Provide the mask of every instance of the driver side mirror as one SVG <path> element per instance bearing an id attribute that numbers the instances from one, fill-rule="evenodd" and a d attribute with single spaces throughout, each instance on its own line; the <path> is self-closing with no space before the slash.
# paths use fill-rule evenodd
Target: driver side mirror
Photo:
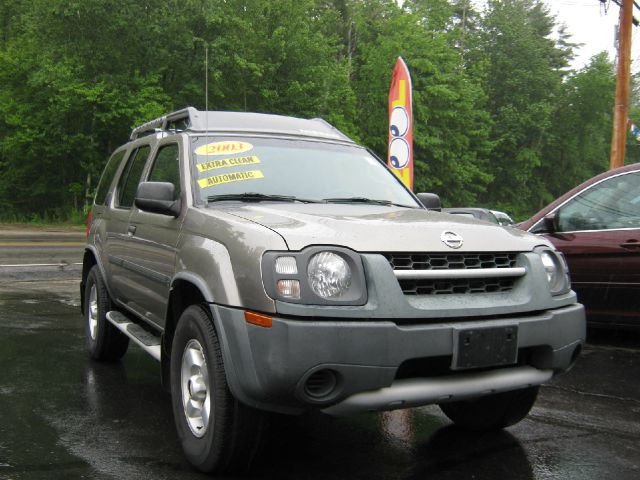
<path id="1" fill-rule="evenodd" d="M 441 212 L 441 203 L 440 199 L 438 195 L 434 193 L 417 193 L 416 195 L 418 199 L 427 210 L 431 210 Z"/>
<path id="2" fill-rule="evenodd" d="M 153 213 L 178 217 L 181 211 L 181 203 L 180 199 L 175 199 L 175 186 L 169 182 L 141 182 L 138 187 L 134 202 L 135 206 L 141 210 Z"/>
<path id="3" fill-rule="evenodd" d="M 549 213 L 551 214 L 547 214 L 543 219 L 543 222 L 545 229 L 547 233 L 555 233 L 557 230 L 558 220 L 559 218 L 557 213 Z"/>

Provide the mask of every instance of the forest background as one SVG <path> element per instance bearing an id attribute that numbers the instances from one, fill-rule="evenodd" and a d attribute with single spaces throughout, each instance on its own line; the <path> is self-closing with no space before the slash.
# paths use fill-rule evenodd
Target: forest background
<path id="1" fill-rule="evenodd" d="M 385 159 L 387 144 L 387 100 L 393 64 L 402 55 L 412 74 L 414 107 L 415 191 L 438 192 L 445 206 L 483 206 L 507 211 L 518 219 L 526 218 L 558 195 L 608 167 L 615 81 L 613 62 L 603 52 L 578 71 L 569 68 L 576 45 L 539 0 L 489 0 L 480 12 L 471 0 L 405 0 L 401 6 L 392 0 L 6 0 L 0 3 L 0 221 L 78 221 L 84 217 L 103 166 L 114 148 L 127 140 L 131 127 L 188 105 L 204 110 L 205 47 L 209 53 L 209 109 L 283 113 L 303 117 L 322 117 Z M 639 161 L 640 152 L 631 136 L 626 163 Z M 630 118 L 640 118 L 635 88 Z"/>

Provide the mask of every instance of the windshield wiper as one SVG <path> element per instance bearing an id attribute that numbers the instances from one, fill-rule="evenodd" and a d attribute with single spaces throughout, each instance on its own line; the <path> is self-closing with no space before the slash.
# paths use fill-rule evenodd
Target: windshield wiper
<path id="1" fill-rule="evenodd" d="M 376 199 L 372 199 L 364 197 L 345 197 L 343 198 L 329 198 L 323 199 L 324 202 L 331 203 L 356 203 L 369 204 L 389 206 L 396 206 L 408 208 L 415 208 L 408 205 L 398 204 L 388 200 Z"/>
<path id="2" fill-rule="evenodd" d="M 270 194 L 265 194 L 254 192 L 246 192 L 244 193 L 216 195 L 207 197 L 207 201 L 211 202 L 233 200 L 248 202 L 274 201 L 289 202 L 316 203 L 320 201 L 310 199 L 300 198 L 293 196 L 289 196 Z"/>

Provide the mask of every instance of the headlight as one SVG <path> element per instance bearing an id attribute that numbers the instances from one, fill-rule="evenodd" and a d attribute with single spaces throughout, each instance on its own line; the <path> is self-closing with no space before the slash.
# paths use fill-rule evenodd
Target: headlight
<path id="1" fill-rule="evenodd" d="M 265 290 L 271 298 L 290 303 L 298 303 L 312 305 L 363 305 L 368 301 L 362 259 L 358 253 L 342 247 L 327 247 L 313 246 L 298 252 L 279 252 L 275 251 L 265 252 L 262 259 L 262 274 Z"/>
<path id="2" fill-rule="evenodd" d="M 322 252 L 314 255 L 310 259 L 307 272 L 309 283 L 314 293 L 319 296 L 326 299 L 339 297 L 349 290 L 351 283 L 351 270 L 345 260 L 337 254 L 330 252 Z"/>
<path id="3" fill-rule="evenodd" d="M 567 265 L 561 253 L 547 248 L 541 248 L 539 252 L 549 286 L 552 295 L 556 295 L 566 293 L 570 290 L 570 283 Z"/>

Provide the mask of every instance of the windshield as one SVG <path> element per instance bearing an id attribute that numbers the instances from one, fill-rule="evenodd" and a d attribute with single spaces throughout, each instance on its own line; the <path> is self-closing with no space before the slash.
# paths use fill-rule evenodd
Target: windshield
<path id="1" fill-rule="evenodd" d="M 365 203 L 369 200 L 415 208 L 420 208 L 417 203 L 391 172 L 363 148 L 310 141 L 255 138 L 221 137 L 203 136 L 192 138 L 192 156 L 195 188 L 201 202 L 240 199 L 256 201 L 267 200 L 264 196 L 278 196 L 282 200 L 349 202 Z"/>

